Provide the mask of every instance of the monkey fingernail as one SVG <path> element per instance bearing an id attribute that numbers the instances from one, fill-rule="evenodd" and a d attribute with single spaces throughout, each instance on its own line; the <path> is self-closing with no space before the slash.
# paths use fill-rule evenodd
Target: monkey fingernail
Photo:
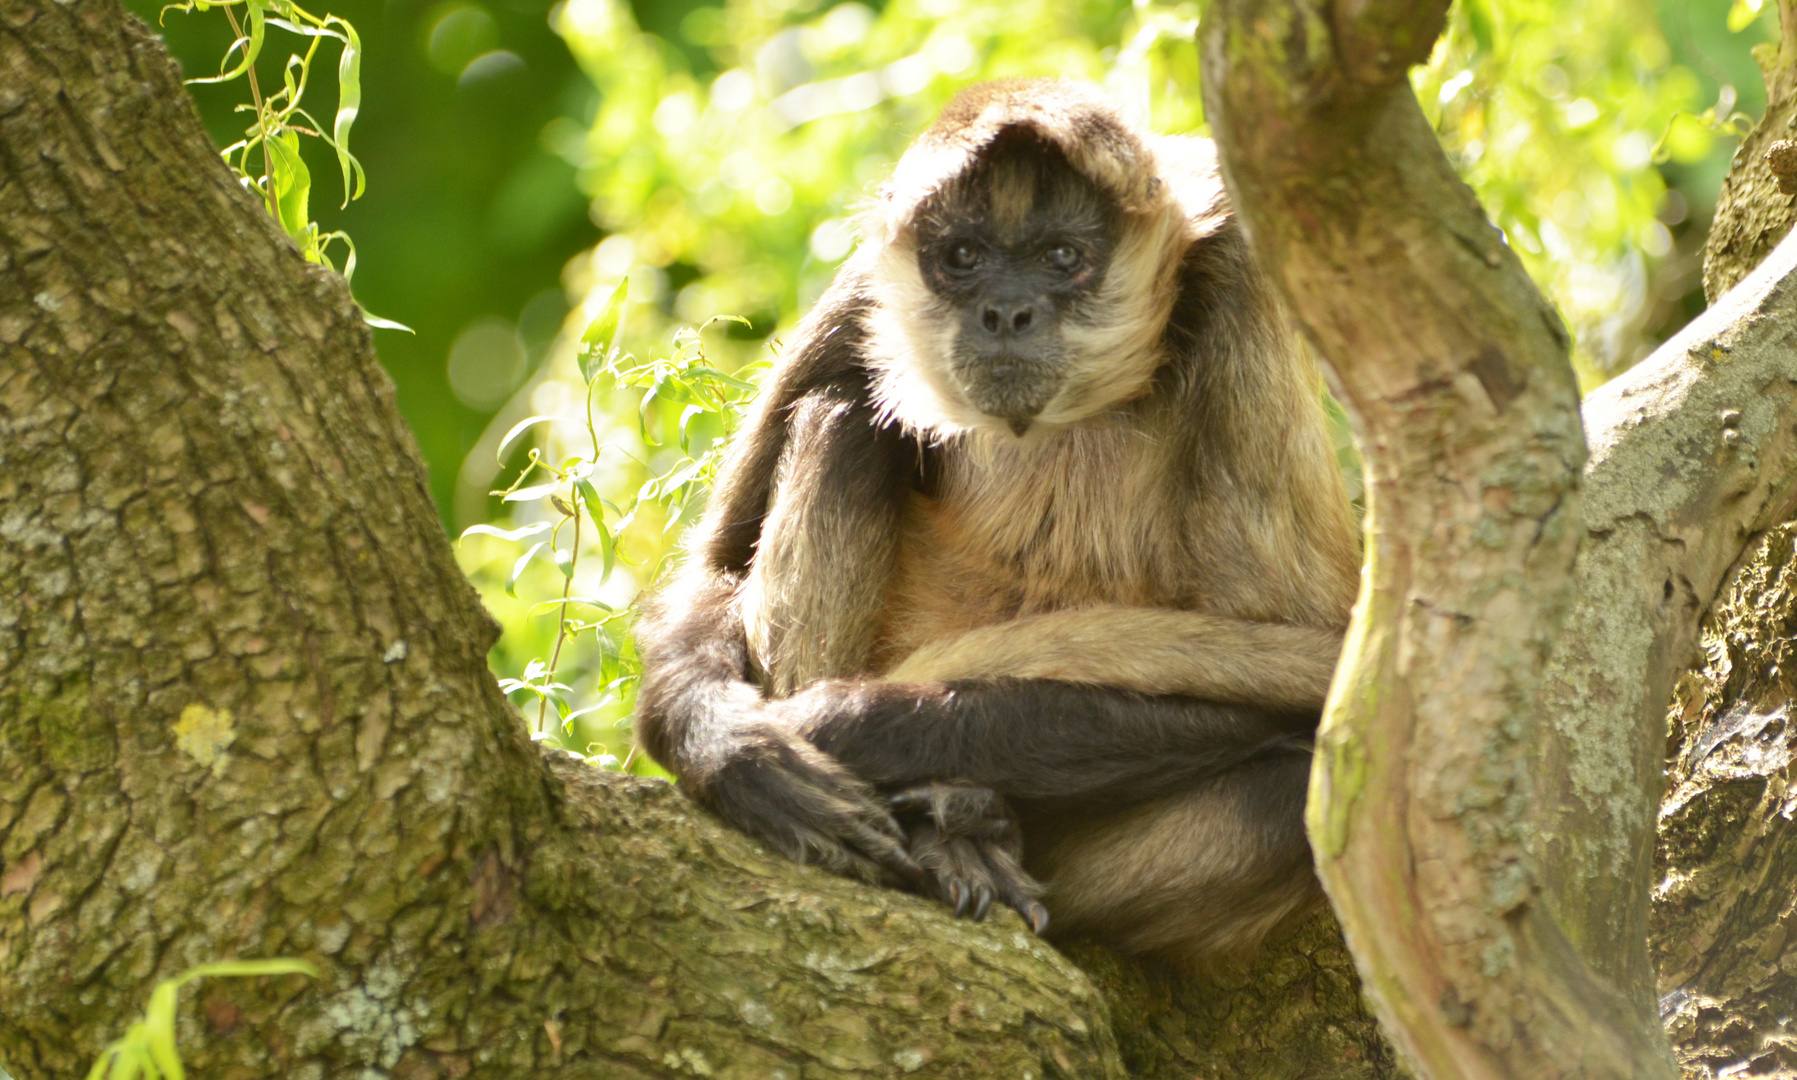
<path id="1" fill-rule="evenodd" d="M 992 890 L 982 885 L 977 891 L 977 896 L 972 915 L 975 922 L 983 921 L 987 913 L 993 898 Z"/>
<path id="2" fill-rule="evenodd" d="M 920 789 L 908 789 L 889 796 L 888 805 L 893 811 L 903 811 L 927 808 L 929 799 L 927 791 Z"/>
<path id="3" fill-rule="evenodd" d="M 1045 930 L 1049 921 L 1049 914 L 1046 908 L 1039 902 L 1031 902 L 1025 907 L 1024 914 L 1034 933 L 1040 936 Z"/>
<path id="4" fill-rule="evenodd" d="M 949 889 L 950 897 L 954 906 L 954 914 L 956 918 L 961 918 L 966 915 L 972 895 L 960 882 L 950 883 Z"/>

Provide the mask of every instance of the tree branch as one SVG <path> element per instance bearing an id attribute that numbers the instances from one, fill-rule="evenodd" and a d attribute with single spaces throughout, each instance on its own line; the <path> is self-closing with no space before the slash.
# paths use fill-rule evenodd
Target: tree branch
<path id="1" fill-rule="evenodd" d="M 1390 58 L 1422 58 L 1440 18 L 1438 5 L 1367 10 L 1350 16 L 1317 1 L 1223 0 L 1203 27 L 1205 96 L 1231 192 L 1261 258 L 1333 372 L 1367 456 L 1369 570 L 1322 731 L 1309 815 L 1320 871 L 1382 1023 L 1423 1074 L 1434 1077 L 1672 1076 L 1650 997 L 1626 997 L 1581 961 L 1547 911 L 1528 851 L 1536 705 L 1553 629 L 1571 593 L 1584 447 L 1564 330 L 1448 162 L 1405 81 L 1380 64 L 1371 32 L 1394 34 Z"/>
<path id="2" fill-rule="evenodd" d="M 1699 623 L 1751 539 L 1797 511 L 1797 244 L 1787 239 L 1747 278 L 1644 361 L 1592 393 L 1583 408 L 1592 453 L 1585 470 L 1584 540 L 1574 572 L 1577 584 L 1542 692 L 1536 787 L 1540 866 L 1557 918 L 1594 966 L 1636 998 L 1656 992 L 1645 947 L 1650 905 L 1651 864 L 1665 755 L 1665 714 L 1674 683 L 1696 657 Z"/>

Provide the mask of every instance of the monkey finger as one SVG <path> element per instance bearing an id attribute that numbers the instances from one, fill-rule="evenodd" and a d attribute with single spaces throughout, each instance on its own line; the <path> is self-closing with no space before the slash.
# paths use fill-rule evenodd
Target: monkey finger
<path id="1" fill-rule="evenodd" d="M 926 873 L 925 869 L 906 849 L 901 839 L 895 839 L 883 830 L 863 823 L 855 823 L 851 827 L 848 839 L 853 845 L 874 862 L 892 872 L 908 883 L 914 885 L 922 881 Z"/>
<path id="2" fill-rule="evenodd" d="M 920 812 L 929 812 L 933 805 L 932 789 L 928 784 L 895 792 L 889 795 L 887 799 L 888 807 L 895 813 Z"/>
<path id="3" fill-rule="evenodd" d="M 975 922 L 983 921 L 989 909 L 994 896 L 994 892 L 991 886 L 982 884 L 977 887 L 975 901 L 972 913 L 972 917 Z"/>
<path id="4" fill-rule="evenodd" d="M 1039 899 L 1045 887 L 1026 871 L 1011 851 L 1004 847 L 982 844 L 981 851 L 987 872 L 992 880 L 997 899 L 1020 913 L 1038 936 L 1047 928 L 1050 913 Z"/>

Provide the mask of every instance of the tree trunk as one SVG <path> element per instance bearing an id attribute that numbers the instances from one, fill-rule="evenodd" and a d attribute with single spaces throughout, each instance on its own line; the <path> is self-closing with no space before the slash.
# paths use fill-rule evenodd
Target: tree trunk
<path id="1" fill-rule="evenodd" d="M 1150 1076 L 1245 1060 L 1256 1073 L 1361 1076 L 1382 1051 L 1368 1019 L 1354 1016 L 1351 965 L 1319 921 L 1257 996 L 1209 996 L 1096 952 L 1089 959 L 1116 988 L 1121 1024 L 1087 977 L 1007 914 L 980 925 L 954 921 L 943 907 L 789 864 L 704 816 L 665 784 L 604 774 L 533 749 L 483 664 L 495 631 L 454 563 L 367 332 L 340 279 L 306 263 L 218 162 L 161 45 L 110 0 L 0 0 L 0 711 L 0 1064 L 20 1080 L 78 1075 L 142 1007 L 152 983 L 205 960 L 293 954 L 319 964 L 323 977 L 203 982 L 181 1006 L 180 1038 L 194 1069 L 225 1076 L 720 1076 L 1124 1076 L 1123 1054 Z M 1339 1011 L 1347 1019 L 1294 1030 L 1296 1018 Z M 1309 1004 L 1290 1011 L 1269 984 Z M 1268 1027 L 1256 1009 L 1292 1018 Z"/>
<path id="2" fill-rule="evenodd" d="M 322 977 L 201 982 L 182 1001 L 180 1041 L 195 1072 L 230 1077 L 597 1077 L 1393 1077 L 1394 1058 L 1360 1004 L 1353 963 L 1326 911 L 1263 952 L 1253 970 L 1200 986 L 1088 946 L 1061 956 L 1005 912 L 980 925 L 954 921 L 941 906 L 789 864 L 705 816 L 665 784 L 602 773 L 532 747 L 483 664 L 495 631 L 456 568 L 360 315 L 337 277 L 308 265 L 217 161 L 162 47 L 111 0 L 0 0 L 0 1065 L 20 1080 L 78 1075 L 140 1009 L 155 981 L 207 960 L 292 955 L 314 961 Z M 1548 624 L 1570 564 L 1575 421 L 1556 369 L 1554 333 L 1501 251 L 1499 300 L 1525 315 L 1507 340 L 1537 359 L 1478 360 L 1469 368 L 1487 405 L 1530 419 L 1537 446 L 1504 522 L 1567 521 L 1548 543 L 1488 544 L 1477 517 L 1461 519 L 1486 552 L 1465 571 L 1529 576 L 1483 596 L 1515 595 L 1497 676 L 1462 679 L 1455 707 L 1488 720 L 1517 715 L 1539 682 Z M 1725 894 L 1758 918 L 1788 881 L 1754 851 L 1724 844 L 1740 872 L 1706 893 L 1705 934 L 1683 963 L 1690 1001 L 1724 1003 L 1768 987 L 1767 942 L 1784 931 L 1714 907 Z M 1498 834 L 1483 854 L 1430 887 L 1477 916 L 1520 842 Z M 1390 169 L 1423 154 L 1420 177 L 1464 204 L 1381 67 L 1380 115 L 1397 124 Z M 1512 731 L 1480 729 L 1477 778 L 1494 792 L 1520 791 L 1535 744 Z M 1333 791 L 1411 762 L 1397 744 L 1334 741 Z M 1373 440 L 1382 522 L 1415 480 L 1395 441 Z M 1735 461 L 1793 426 L 1782 402 L 1739 423 Z M 1326 854 L 1358 841 L 1367 795 L 1322 815 Z M 1731 837 L 1737 801 L 1687 799 L 1695 835 Z M 1414 249 L 1461 273 L 1455 250 L 1496 251 L 1475 228 L 1468 241 L 1414 233 Z M 1463 410 L 1480 395 L 1450 379 L 1448 388 L 1417 382 L 1412 410 Z M 1362 655 L 1416 617 L 1380 601 L 1386 622 L 1362 623 Z M 1233 180 L 1280 150 L 1226 144 Z M 1224 53 L 1302 46 L 1252 35 L 1213 46 L 1212 67 Z M 1386 671 L 1356 687 L 1404 685 L 1412 708 L 1438 691 Z M 1425 1001 L 1486 1031 L 1469 995 Z M 1374 543 L 1388 575 L 1408 541 L 1394 527 Z M 1451 449 L 1504 436 L 1490 419 L 1465 426 Z M 1375 346 L 1383 331 L 1359 313 L 1335 324 Z M 1782 802 L 1761 798 L 1758 841 L 1777 833 Z M 1788 317 L 1760 303 L 1742 340 Z M 1422 623 L 1478 640 L 1455 616 L 1425 615 Z M 1779 478 L 1762 469 L 1752 490 L 1775 503 Z M 1494 804 L 1506 830 L 1519 819 L 1512 793 Z M 1246 198 L 1258 244 L 1277 236 Z M 1460 511 L 1440 492 L 1410 512 Z M 1338 903 L 1374 896 L 1336 880 Z M 1734 751 L 1694 754 L 1703 769 Z"/>

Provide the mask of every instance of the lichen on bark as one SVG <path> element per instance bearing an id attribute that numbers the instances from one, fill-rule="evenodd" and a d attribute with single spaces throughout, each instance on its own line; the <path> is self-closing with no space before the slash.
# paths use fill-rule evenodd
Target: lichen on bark
<path id="1" fill-rule="evenodd" d="M 1732 1066 L 1756 1075 L 1797 1072 L 1797 1028 L 1793 1028 L 1793 1006 L 1797 1004 L 1797 942 L 1790 935 L 1797 913 L 1790 882 L 1797 880 L 1797 791 L 1792 788 L 1790 767 L 1797 754 L 1797 719 L 1791 705 L 1797 675 L 1797 522 L 1771 529 L 1747 554 L 1727 595 L 1715 606 L 1702 638 L 1705 661 L 1679 681 L 1670 712 L 1668 790 L 1660 816 L 1652 942 L 1662 995 L 1661 1009 L 1687 1077 L 1707 1077 Z"/>

